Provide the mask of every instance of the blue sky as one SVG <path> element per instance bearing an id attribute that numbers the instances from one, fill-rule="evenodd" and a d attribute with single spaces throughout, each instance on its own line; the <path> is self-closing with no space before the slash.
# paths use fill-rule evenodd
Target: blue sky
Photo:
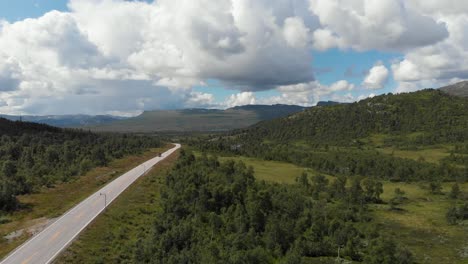
<path id="1" fill-rule="evenodd" d="M 379 0 L 379 6 L 372 1 L 309 0 L 221 1 L 206 2 L 194 0 L 190 6 L 182 0 L 109 1 L 89 0 L 0 0 L 0 19 L 8 21 L 0 27 L 0 113 L 15 114 L 45 114 L 66 113 L 132 114 L 158 108 L 217 107 L 221 108 L 250 103 L 279 103 L 313 105 L 319 100 L 353 101 L 375 94 L 394 92 L 408 92 L 431 87 L 438 87 L 461 80 L 468 74 L 468 43 L 459 41 L 468 38 L 468 31 L 456 30 L 468 27 L 468 4 L 450 0 L 452 5 L 431 1 Z M 42 15 L 52 10 L 71 13 Z M 233 12 L 233 2 L 241 12 Z"/>
<path id="2" fill-rule="evenodd" d="M 325 69 L 323 73 L 317 72 L 315 75 L 318 81 L 324 84 L 329 85 L 339 80 L 343 79 L 348 81 L 359 87 L 368 72 L 376 63 L 380 61 L 388 68 L 390 68 L 391 62 L 397 58 L 402 57 L 402 54 L 395 53 L 374 51 L 362 52 L 358 52 L 351 50 L 344 51 L 336 49 L 332 49 L 322 52 L 313 52 L 314 66 L 323 69 Z M 394 91 L 396 84 L 390 77 L 383 90 L 379 90 L 379 93 L 385 93 Z M 354 95 L 360 91 L 353 91 Z"/>
<path id="3" fill-rule="evenodd" d="M 36 18 L 41 16 L 45 13 L 52 10 L 67 11 L 67 1 L 63 0 L 12 0 L 14 1 L 6 0 L 0 0 L 0 18 L 6 19 L 10 22 L 21 20 L 28 18 Z"/>

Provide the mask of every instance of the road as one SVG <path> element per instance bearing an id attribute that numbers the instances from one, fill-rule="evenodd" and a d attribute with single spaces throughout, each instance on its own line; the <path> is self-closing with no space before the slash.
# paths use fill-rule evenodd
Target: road
<path id="1" fill-rule="evenodd" d="M 156 157 L 143 163 L 117 178 L 67 212 L 52 224 L 19 247 L 4 259 L 0 264 L 43 264 L 52 262 L 59 254 L 63 250 L 76 238 L 79 233 L 85 229 L 88 224 L 92 221 L 116 198 L 129 186 L 156 164 L 167 157 L 180 148 L 180 144 L 175 144 L 175 147 L 163 153 L 160 157 Z"/>

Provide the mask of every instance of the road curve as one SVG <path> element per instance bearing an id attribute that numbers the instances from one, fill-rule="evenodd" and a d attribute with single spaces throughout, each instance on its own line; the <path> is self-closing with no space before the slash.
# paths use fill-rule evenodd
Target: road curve
<path id="1" fill-rule="evenodd" d="M 68 211 L 52 224 L 23 244 L 5 258 L 0 264 L 29 264 L 27 263 L 42 264 L 49 263 L 53 261 L 55 257 L 70 244 L 77 235 L 92 221 L 116 198 L 129 186 L 153 166 L 170 155 L 182 146 L 175 143 L 175 147 L 163 153 L 160 157 L 156 157 L 143 163 L 117 178 L 95 193 Z"/>

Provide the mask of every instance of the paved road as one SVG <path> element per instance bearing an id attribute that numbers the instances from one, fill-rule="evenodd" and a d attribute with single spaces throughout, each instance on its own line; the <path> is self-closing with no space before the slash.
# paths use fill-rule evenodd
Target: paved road
<path id="1" fill-rule="evenodd" d="M 52 262 L 55 257 L 72 242 L 75 237 L 94 219 L 117 197 L 136 180 L 153 166 L 173 153 L 180 148 L 180 144 L 176 144 L 176 146 L 162 154 L 161 157 L 156 157 L 145 162 L 119 177 L 86 199 L 66 213 L 53 223 L 41 232 L 26 242 L 5 258 L 0 264 L 39 264 Z"/>

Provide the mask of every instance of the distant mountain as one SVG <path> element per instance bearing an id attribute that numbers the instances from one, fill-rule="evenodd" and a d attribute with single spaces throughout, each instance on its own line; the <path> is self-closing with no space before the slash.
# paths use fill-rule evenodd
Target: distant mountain
<path id="1" fill-rule="evenodd" d="M 440 88 L 440 90 L 441 90 L 451 95 L 464 97 L 468 97 L 468 81 L 464 81 L 455 84 Z"/>
<path id="2" fill-rule="evenodd" d="M 58 115 L 36 116 L 32 116 L 28 115 L 24 116 L 0 115 L 0 117 L 13 121 L 17 121 L 21 120 L 27 122 L 31 122 L 50 125 L 52 126 L 68 128 L 76 127 L 80 127 L 100 125 L 110 123 L 116 121 L 125 119 L 124 117 L 120 117 L 107 115 L 99 115 L 95 116 L 85 115 Z"/>
<path id="3" fill-rule="evenodd" d="M 269 120 L 280 117 L 284 117 L 304 110 L 304 107 L 292 105 L 248 105 L 244 106 L 235 107 L 224 110 L 214 109 L 194 109 L 172 110 L 167 110 L 145 111 L 139 116 L 106 124 L 88 127 L 95 131 L 137 132 L 174 131 L 200 131 L 205 132 L 222 131 L 226 131 L 234 129 L 244 128 L 264 120 Z"/>
<path id="4" fill-rule="evenodd" d="M 331 106 L 340 104 L 342 103 L 331 101 L 321 101 L 319 102 L 318 102 L 316 106 Z"/>

